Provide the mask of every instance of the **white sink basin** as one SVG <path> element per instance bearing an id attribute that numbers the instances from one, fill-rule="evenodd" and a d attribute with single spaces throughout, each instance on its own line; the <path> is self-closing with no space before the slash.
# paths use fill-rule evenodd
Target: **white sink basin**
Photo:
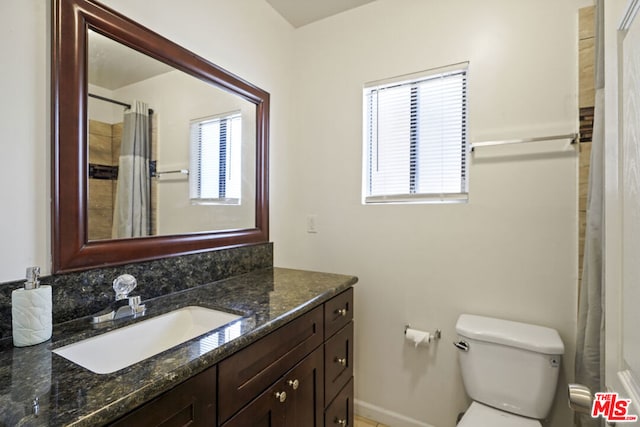
<path id="1" fill-rule="evenodd" d="M 57 354 L 93 372 L 100 374 L 111 373 L 141 361 L 212 330 L 241 318 L 237 315 L 197 306 L 189 306 L 125 327 L 118 329 L 53 350 Z"/>

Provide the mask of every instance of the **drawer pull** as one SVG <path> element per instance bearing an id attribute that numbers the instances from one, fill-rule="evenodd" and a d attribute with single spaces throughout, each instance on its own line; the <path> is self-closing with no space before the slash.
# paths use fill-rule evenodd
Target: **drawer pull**
<path id="1" fill-rule="evenodd" d="M 287 396 L 285 391 L 281 391 L 283 392 L 276 392 L 275 395 L 276 399 L 278 399 L 280 403 L 284 403 L 286 400 Z"/>
<path id="2" fill-rule="evenodd" d="M 347 360 L 346 358 L 342 358 L 336 357 L 334 360 L 334 361 L 342 366 L 346 366 L 347 364 Z"/>
<path id="3" fill-rule="evenodd" d="M 299 386 L 299 382 L 296 378 L 295 380 L 290 380 L 286 383 L 294 389 L 292 390 L 297 390 Z"/>
<path id="4" fill-rule="evenodd" d="M 337 314 L 343 317 L 346 317 L 348 310 L 345 308 L 341 308 L 343 309 L 338 309 L 334 312 Z"/>
<path id="5" fill-rule="evenodd" d="M 347 420 L 343 419 L 340 419 L 336 417 L 334 421 L 334 423 L 339 425 L 343 427 L 345 427 L 349 424 L 347 424 Z"/>

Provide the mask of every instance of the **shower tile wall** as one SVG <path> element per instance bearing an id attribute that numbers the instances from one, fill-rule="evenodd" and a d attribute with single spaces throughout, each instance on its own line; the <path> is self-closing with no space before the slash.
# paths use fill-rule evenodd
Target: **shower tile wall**
<path id="1" fill-rule="evenodd" d="M 89 177 L 88 210 L 88 226 L 89 240 L 102 240 L 111 238 L 113 211 L 115 199 L 117 180 L 104 174 L 99 174 Z M 117 171 L 119 159 L 123 123 L 110 124 L 89 119 L 89 164 L 101 166 Z M 151 208 L 152 234 L 156 234 L 157 214 L 157 184 L 155 179 L 151 181 Z M 152 154 L 157 152 L 157 120 L 152 120 Z M 153 158 L 157 157 L 153 154 Z"/>
<path id="2" fill-rule="evenodd" d="M 88 201 L 88 226 L 89 240 L 98 240 L 111 238 L 114 197 L 116 181 L 108 178 L 97 178 L 95 175 L 89 178 Z M 89 120 L 89 164 L 111 167 L 117 166 L 120 144 L 120 139 L 122 134 L 121 125 L 112 125 L 97 121 Z M 119 128 L 115 133 L 113 128 Z M 114 132 L 116 137 L 114 142 Z"/>

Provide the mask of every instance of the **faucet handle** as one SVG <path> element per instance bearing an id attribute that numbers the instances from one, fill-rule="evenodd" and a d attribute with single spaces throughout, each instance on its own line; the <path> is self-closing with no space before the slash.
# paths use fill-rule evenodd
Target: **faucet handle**
<path id="1" fill-rule="evenodd" d="M 137 296 L 128 297 L 128 303 L 129 307 L 131 310 L 132 314 L 136 315 L 140 313 L 144 313 L 147 307 L 143 304 L 141 304 L 141 298 L 138 294 Z"/>
<path id="2" fill-rule="evenodd" d="M 137 296 L 129 297 L 128 298 L 128 302 L 130 307 L 132 308 L 136 308 L 141 305 L 141 298 L 138 294 Z"/>
<path id="3" fill-rule="evenodd" d="M 117 277 L 113 282 L 113 288 L 116 294 L 115 300 L 117 301 L 128 298 L 128 294 L 135 289 L 137 285 L 137 281 L 134 276 L 128 274 L 124 274 Z"/>

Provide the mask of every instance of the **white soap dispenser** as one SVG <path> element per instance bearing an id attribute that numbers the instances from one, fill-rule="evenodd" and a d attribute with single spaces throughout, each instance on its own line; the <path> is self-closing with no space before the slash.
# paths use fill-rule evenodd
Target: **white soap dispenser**
<path id="1" fill-rule="evenodd" d="M 23 288 L 17 289 L 12 292 L 12 322 L 13 342 L 16 347 L 21 347 L 33 345 L 41 343 L 51 338 L 52 334 L 52 291 L 51 286 L 44 285 L 40 286 L 39 278 L 40 272 L 39 267 L 28 267 L 26 274 L 27 278 Z"/>

